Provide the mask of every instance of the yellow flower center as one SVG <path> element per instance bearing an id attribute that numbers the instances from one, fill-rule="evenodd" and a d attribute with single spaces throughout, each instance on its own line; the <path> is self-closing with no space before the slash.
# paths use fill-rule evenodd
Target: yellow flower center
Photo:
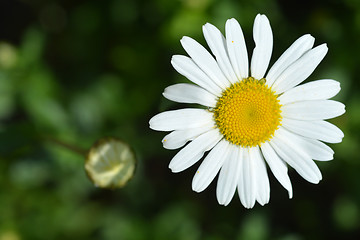
<path id="1" fill-rule="evenodd" d="M 276 94 L 265 83 L 265 79 L 257 80 L 251 77 L 250 77 L 232 85 L 223 92 L 221 97 L 218 100 L 215 109 L 213 110 L 216 124 L 220 131 L 224 136 L 226 140 L 233 144 L 242 146 L 243 147 L 251 147 L 259 145 L 264 142 L 271 139 L 275 131 L 281 124 L 281 113 L 279 101 Z"/>

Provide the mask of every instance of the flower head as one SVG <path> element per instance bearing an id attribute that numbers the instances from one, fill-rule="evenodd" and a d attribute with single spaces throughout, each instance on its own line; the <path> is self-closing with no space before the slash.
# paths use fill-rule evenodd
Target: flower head
<path id="1" fill-rule="evenodd" d="M 270 189 L 267 166 L 292 198 L 292 186 L 287 172 L 289 166 L 295 169 L 303 178 L 312 183 L 318 183 L 322 177 L 319 169 L 313 160 L 324 161 L 332 160 L 334 151 L 322 142 L 335 143 L 341 142 L 344 135 L 340 129 L 325 120 L 342 115 L 345 111 L 345 106 L 340 102 L 329 100 L 340 91 L 340 83 L 329 79 L 318 80 L 300 85 L 311 74 L 327 53 L 328 49 L 325 43 L 313 48 L 315 38 L 308 34 L 300 37 L 287 49 L 267 72 L 272 52 L 273 42 L 272 31 L 267 16 L 258 14 L 254 20 L 253 37 L 256 44 L 252 54 L 250 68 L 245 41 L 240 25 L 235 19 L 229 19 L 225 25 L 225 38 L 216 27 L 208 23 L 203 26 L 203 32 L 207 43 L 214 57 L 206 49 L 193 39 L 186 37 L 181 38 L 181 44 L 190 57 L 178 55 L 172 57 L 171 63 L 178 72 L 195 84 L 176 84 L 166 88 L 163 95 L 170 100 L 182 103 L 197 103 L 207 108 L 188 108 L 160 113 L 150 120 L 150 128 L 160 131 L 173 131 L 162 139 L 164 148 L 175 149 L 183 147 L 172 159 L 169 166 L 173 172 L 180 172 L 190 167 L 202 158 L 205 152 L 209 151 L 194 176 L 192 186 L 194 191 L 201 192 L 212 182 L 218 173 L 216 196 L 220 204 L 228 206 L 237 189 L 242 204 L 247 208 L 252 208 L 256 201 L 263 205 L 269 202 Z"/>
<path id="2" fill-rule="evenodd" d="M 88 176 L 93 183 L 97 186 L 103 188 L 119 188 L 124 187 L 127 183 L 133 176 L 135 171 L 136 165 L 136 158 L 134 153 L 128 144 L 120 140 L 111 137 L 107 137 L 98 140 L 91 148 L 87 154 L 87 158 L 85 164 L 85 169 Z"/>

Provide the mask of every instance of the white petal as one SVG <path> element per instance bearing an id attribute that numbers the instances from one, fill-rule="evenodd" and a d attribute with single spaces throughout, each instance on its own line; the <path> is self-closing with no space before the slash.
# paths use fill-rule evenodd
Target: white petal
<path id="1" fill-rule="evenodd" d="M 230 149 L 226 159 L 220 172 L 218 179 L 217 185 L 216 194 L 219 204 L 227 206 L 232 199 L 235 193 L 239 178 L 240 174 L 240 169 L 243 159 L 243 148 L 234 145 L 230 145 Z"/>
<path id="2" fill-rule="evenodd" d="M 248 148 L 244 148 L 243 153 L 243 161 L 241 161 L 240 174 L 238 188 L 238 192 L 240 199 L 241 202 L 245 208 L 251 208 L 255 205 L 256 195 L 257 191 L 256 186 L 255 166 L 253 161 L 251 161 L 249 154 L 249 150 Z"/>
<path id="3" fill-rule="evenodd" d="M 205 152 L 213 148 L 220 140 L 223 136 L 219 133 L 218 129 L 213 129 L 201 135 L 195 139 L 187 145 L 174 156 L 169 165 L 169 168 L 174 172 L 180 172 L 190 167 L 194 164 L 201 159 Z"/>
<path id="4" fill-rule="evenodd" d="M 182 84 L 177 84 L 169 86 L 170 87 L 165 88 L 163 95 L 168 99 L 176 102 L 185 103 L 195 103 L 203 105 L 203 106 L 214 107 L 216 106 L 216 96 L 210 93 L 206 90 L 193 84 L 180 83 Z"/>
<path id="5" fill-rule="evenodd" d="M 287 104 L 292 102 L 312 100 L 322 100 L 329 99 L 336 95 L 340 90 L 340 83 L 334 80 L 327 79 L 325 80 L 320 80 L 314 81 L 300 85 L 287 91 L 277 98 L 280 100 L 280 104 Z"/>
<path id="6" fill-rule="evenodd" d="M 192 140 L 202 134 L 214 128 L 214 123 L 210 123 L 205 125 L 201 127 L 193 128 L 182 130 L 176 130 L 167 135 L 162 139 L 163 147 L 167 149 L 176 149 L 181 147 L 185 145 L 188 141 Z"/>
<path id="7" fill-rule="evenodd" d="M 328 50 L 326 43 L 316 47 L 312 49 L 307 52 L 285 70 L 282 73 L 276 80 L 272 86 L 272 89 L 278 94 L 279 94 L 288 90 L 299 84 L 308 78 L 325 56 Z"/>
<path id="8" fill-rule="evenodd" d="M 285 118 L 283 118 L 281 123 L 284 127 L 293 132 L 302 136 L 319 140 L 330 143 L 340 143 L 344 135 L 342 131 L 337 127 L 329 122 L 323 121 L 303 121 Z"/>
<path id="9" fill-rule="evenodd" d="M 248 55 L 245 41 L 242 30 L 239 23 L 233 18 L 228 20 L 227 20 L 225 29 L 226 31 L 226 40 L 228 52 L 229 57 L 234 70 L 239 80 L 243 79 L 248 77 L 248 73 L 249 69 L 248 64 Z"/>
<path id="10" fill-rule="evenodd" d="M 310 34 L 306 34 L 296 40 L 280 57 L 274 64 L 270 69 L 266 77 L 266 83 L 270 86 L 271 86 L 284 70 L 304 54 L 304 53 L 312 48 L 315 40 Z"/>
<path id="11" fill-rule="evenodd" d="M 304 155 L 308 155 L 311 159 L 323 161 L 328 161 L 333 159 L 333 156 L 334 152 L 330 147 L 323 143 L 317 140 L 306 138 L 290 132 L 284 128 L 283 127 L 279 127 L 278 131 L 277 129 L 277 134 L 280 134 L 288 139 L 290 139 L 295 143 L 298 148 L 298 149 L 302 151 Z"/>
<path id="12" fill-rule="evenodd" d="M 219 67 L 217 62 L 207 50 L 203 46 L 193 39 L 185 36 L 180 41 L 182 45 L 185 50 L 196 64 L 220 87 L 224 90 L 231 84 L 224 75 Z"/>
<path id="13" fill-rule="evenodd" d="M 151 118 L 149 122 L 151 129 L 161 131 L 168 131 L 186 129 L 192 128 L 201 127 L 213 121 L 213 114 L 206 110 L 202 109 L 190 108 L 182 109 L 177 110 L 167 111 L 160 113 Z"/>
<path id="14" fill-rule="evenodd" d="M 259 79 L 263 78 L 268 67 L 270 60 L 272 52 L 273 44 L 273 36 L 271 28 L 269 21 L 265 15 L 258 14 L 255 19 L 254 23 L 253 32 L 253 36 L 255 44 L 251 61 L 251 76 L 255 78 L 255 79 Z"/>
<path id="15" fill-rule="evenodd" d="M 268 176 L 266 168 L 265 162 L 261 154 L 260 150 L 258 146 L 254 147 L 252 147 L 249 152 L 250 154 L 250 161 L 254 161 L 256 181 L 255 179 L 255 181 L 257 193 L 256 194 L 256 198 L 259 203 L 263 206 L 269 202 L 270 194 L 270 188 Z"/>
<path id="16" fill-rule="evenodd" d="M 203 30 L 204 36 L 212 52 L 215 56 L 219 66 L 223 73 L 231 83 L 234 83 L 238 81 L 237 77 L 235 74 L 232 66 L 229 59 L 226 47 L 226 41 L 224 37 L 220 31 L 214 26 L 208 23 L 203 26 Z"/>
<path id="17" fill-rule="evenodd" d="M 220 96 L 222 92 L 222 89 L 213 82 L 195 63 L 192 59 L 186 56 L 180 55 L 174 55 L 171 60 L 171 63 L 174 68 L 181 74 L 187 78 L 194 83 L 205 89 L 211 93 L 217 96 Z"/>
<path id="18" fill-rule="evenodd" d="M 271 139 L 270 143 L 273 148 L 279 156 L 299 173 L 303 178 L 312 183 L 317 184 L 322 178 L 321 173 L 317 166 L 311 158 L 303 153 L 296 145 L 293 140 L 280 135 L 281 134 L 277 134 Z"/>
<path id="19" fill-rule="evenodd" d="M 284 117 L 292 119 L 305 120 L 321 120 L 333 118 L 342 115 L 345 111 L 345 105 L 339 102 L 331 100 L 319 100 L 315 101 L 306 101 L 291 103 L 285 105 L 281 107 L 282 115 Z"/>
<path id="20" fill-rule="evenodd" d="M 193 178 L 192 185 L 192 189 L 197 192 L 201 192 L 207 188 L 213 180 L 219 171 L 228 155 L 230 146 L 229 142 L 224 139 L 218 143 L 209 153 L 201 164 Z"/>
<path id="21" fill-rule="evenodd" d="M 268 142 L 266 142 L 261 145 L 261 149 L 262 153 L 272 172 L 276 178 L 284 188 L 288 191 L 289 197 L 290 198 L 292 198 L 293 194 L 292 185 L 290 179 L 288 175 L 288 170 L 286 164 L 282 161 Z"/>

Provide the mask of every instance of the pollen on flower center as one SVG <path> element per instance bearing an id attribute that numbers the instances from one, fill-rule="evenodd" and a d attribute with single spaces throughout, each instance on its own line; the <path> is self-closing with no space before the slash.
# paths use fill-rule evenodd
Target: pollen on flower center
<path id="1" fill-rule="evenodd" d="M 218 100 L 214 112 L 215 121 L 217 126 L 226 139 L 233 144 L 242 146 L 243 147 L 248 147 L 256 146 L 272 138 L 275 131 L 281 124 L 281 115 L 280 104 L 276 94 L 265 83 L 265 79 L 257 80 L 251 77 L 249 77 L 232 85 L 223 92 L 221 97 Z"/>

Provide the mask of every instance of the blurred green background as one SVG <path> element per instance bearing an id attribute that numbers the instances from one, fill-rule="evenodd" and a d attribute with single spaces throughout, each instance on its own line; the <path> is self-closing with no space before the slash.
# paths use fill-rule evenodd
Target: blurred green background
<path id="1" fill-rule="evenodd" d="M 169 240 L 271 239 L 288 240 L 313 239 L 360 239 L 360 160 L 358 151 L 360 144 L 359 130 L 360 126 L 359 66 L 360 44 L 360 2 L 356 0 L 303 1 L 271 0 L 218 1 L 214 0 L 62 0 L 1 0 L 0 8 L 0 240 L 41 239 L 115 239 L 127 240 L 144 239 Z M 257 204 L 252 210 L 244 210 L 236 194 L 230 205 L 226 207 L 218 205 L 215 194 L 215 182 L 201 194 L 191 191 L 191 182 L 197 166 L 179 174 L 172 174 L 167 165 L 176 151 L 163 150 L 161 140 L 165 133 L 150 131 L 147 121 L 158 112 L 185 106 L 165 100 L 161 94 L 165 86 L 186 80 L 171 67 L 170 61 L 172 54 L 186 54 L 179 42 L 182 35 L 190 36 L 205 44 L 200 27 L 207 22 L 211 22 L 224 32 L 225 21 L 234 16 L 242 25 L 250 56 L 253 47 L 252 26 L 255 15 L 260 12 L 269 17 L 274 33 L 274 49 L 271 64 L 299 36 L 309 32 L 317 39 L 315 44 L 328 43 L 329 54 L 309 79 L 332 78 L 341 82 L 342 90 L 335 98 L 348 106 L 346 114 L 331 121 L 344 130 L 345 138 L 341 144 L 331 145 L 335 152 L 335 159 L 331 162 L 318 162 L 324 178 L 317 186 L 306 182 L 294 170 L 290 171 L 295 197 L 289 200 L 286 192 L 270 173 L 271 202 L 263 208 Z M 122 139 L 134 147 L 138 160 L 138 167 L 134 177 L 125 188 L 118 190 L 97 189 L 88 179 L 84 170 L 84 157 L 48 140 L 54 139 L 86 149 L 102 136 L 114 136 Z"/>

